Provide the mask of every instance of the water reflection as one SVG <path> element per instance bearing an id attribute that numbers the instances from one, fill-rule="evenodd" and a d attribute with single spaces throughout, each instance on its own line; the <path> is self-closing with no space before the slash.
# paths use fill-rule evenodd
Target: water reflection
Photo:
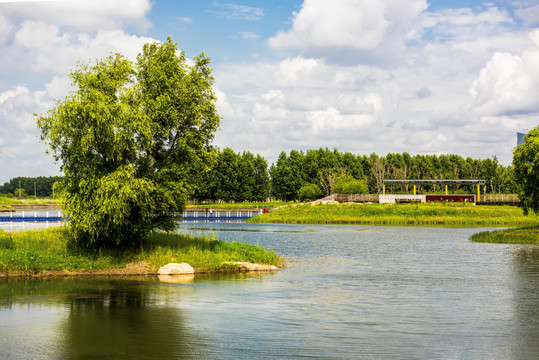
<path id="1" fill-rule="evenodd" d="M 511 335 L 514 337 L 513 344 L 513 358 L 518 359 L 528 359 L 537 358 L 539 351 L 539 250 L 539 246 L 519 246 L 514 249 L 512 265 L 513 301 L 514 311 L 516 315 L 515 321 L 517 330 Z"/>
<path id="2" fill-rule="evenodd" d="M 212 356 L 197 336 L 197 329 L 191 326 L 185 326 L 182 311 L 179 306 L 168 306 L 181 300 L 183 294 L 190 291 L 181 285 L 159 283 L 156 278 L 98 279 L 69 279 L 41 281 L 8 281 L 0 283 L 1 302 L 0 309 L 12 312 L 14 308 L 22 309 L 33 325 L 38 324 L 38 332 L 29 341 L 34 343 L 28 348 L 21 347 L 22 339 L 33 334 L 27 332 L 29 325 L 18 321 L 7 324 L 14 336 L 16 347 L 11 348 L 5 340 L 9 339 L 2 326 L 0 345 L 3 359 L 33 358 L 92 359 L 147 359 L 197 357 L 207 358 Z M 12 295 L 6 300 L 8 292 Z"/>

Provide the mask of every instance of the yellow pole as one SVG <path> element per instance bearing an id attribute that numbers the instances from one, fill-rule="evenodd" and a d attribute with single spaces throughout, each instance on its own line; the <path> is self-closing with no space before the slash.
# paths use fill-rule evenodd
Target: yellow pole
<path id="1" fill-rule="evenodd" d="M 385 195 L 385 183 L 383 186 L 383 195 Z"/>
<path id="2" fill-rule="evenodd" d="M 480 185 L 477 185 L 477 202 L 481 201 L 480 200 Z"/>
<path id="3" fill-rule="evenodd" d="M 414 183 L 414 190 L 413 194 L 416 195 L 416 186 Z"/>
<path id="4" fill-rule="evenodd" d="M 445 185 L 445 194 L 448 195 L 448 185 Z"/>

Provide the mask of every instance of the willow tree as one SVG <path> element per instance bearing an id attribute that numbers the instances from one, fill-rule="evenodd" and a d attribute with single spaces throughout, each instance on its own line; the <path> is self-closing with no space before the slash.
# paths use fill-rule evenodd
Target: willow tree
<path id="1" fill-rule="evenodd" d="M 216 98 L 212 90 L 213 80 L 208 58 L 202 54 L 194 58 L 191 65 L 169 36 L 165 43 L 146 44 L 134 63 L 119 54 L 88 64 L 83 64 L 70 74 L 75 90 L 62 101 L 58 101 L 53 109 L 36 117 L 42 140 L 48 144 L 56 161 L 60 163 L 65 178 L 57 187 L 63 194 L 65 216 L 69 217 L 69 232 L 78 244 L 90 247 L 134 246 L 142 241 L 152 229 L 172 229 L 173 223 L 168 214 L 182 211 L 185 203 L 193 190 L 194 184 L 189 183 L 189 174 L 205 167 L 211 151 L 210 143 L 220 122 L 215 106 Z"/>

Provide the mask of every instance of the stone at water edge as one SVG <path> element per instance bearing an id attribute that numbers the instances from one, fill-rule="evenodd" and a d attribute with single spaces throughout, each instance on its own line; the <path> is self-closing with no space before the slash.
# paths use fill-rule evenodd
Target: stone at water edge
<path id="1" fill-rule="evenodd" d="M 189 274 L 193 274 L 194 270 L 189 264 L 185 263 L 170 263 L 166 265 L 165 265 L 160 268 L 159 267 L 158 274 L 161 275 L 168 275 Z"/>

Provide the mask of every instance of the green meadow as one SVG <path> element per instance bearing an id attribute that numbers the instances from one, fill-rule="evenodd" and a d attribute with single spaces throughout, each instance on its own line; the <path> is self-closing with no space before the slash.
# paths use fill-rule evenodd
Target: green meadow
<path id="1" fill-rule="evenodd" d="M 51 274 L 55 275 L 84 274 L 155 274 L 160 266 L 173 262 L 180 263 L 187 262 L 198 272 L 217 272 L 238 270 L 235 266 L 224 262 L 247 262 L 280 266 L 283 260 L 273 252 L 257 246 L 236 242 L 219 241 L 213 237 L 171 233 L 151 233 L 144 246 L 134 250 L 96 250 L 80 249 L 73 246 L 64 228 L 11 232 L 0 231 L 0 276 Z"/>
<path id="2" fill-rule="evenodd" d="M 288 206 L 251 219 L 250 222 L 269 223 L 310 224 L 352 224 L 375 225 L 418 226 L 445 226 L 468 227 L 496 227 L 500 226 L 519 227 L 539 225 L 539 216 L 531 215 L 525 216 L 520 208 L 509 206 L 481 206 L 469 204 L 429 203 L 421 204 L 340 204 L 318 205 L 306 205 Z"/>

